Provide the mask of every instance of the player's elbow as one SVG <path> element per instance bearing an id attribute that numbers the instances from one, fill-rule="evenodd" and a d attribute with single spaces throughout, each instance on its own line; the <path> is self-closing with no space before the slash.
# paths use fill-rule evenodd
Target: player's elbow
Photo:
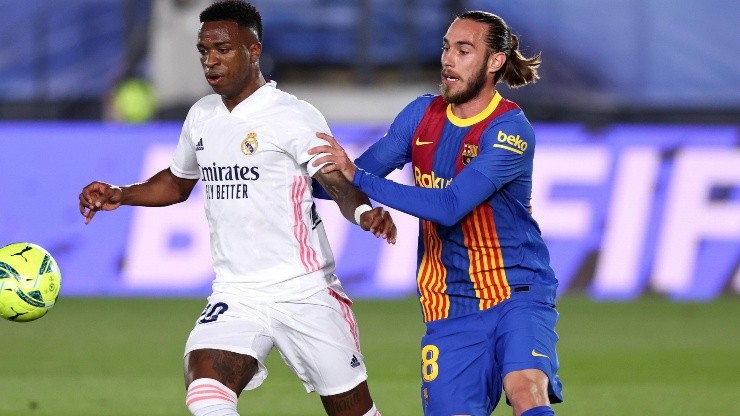
<path id="1" fill-rule="evenodd" d="M 466 213 L 453 210 L 445 210 L 439 215 L 435 218 L 430 220 L 436 223 L 447 227 L 455 225 L 459 222 L 465 217 Z"/>
<path id="2" fill-rule="evenodd" d="M 168 198 L 169 200 L 169 205 L 177 204 L 186 201 L 189 197 L 193 189 L 186 186 L 175 186 L 170 189 Z"/>
<path id="3" fill-rule="evenodd" d="M 182 179 L 178 179 L 171 188 L 172 196 L 174 200 L 173 204 L 183 202 L 187 200 L 191 194 L 198 180 Z"/>
<path id="4" fill-rule="evenodd" d="M 440 223 L 446 226 L 451 226 L 458 223 L 470 212 L 470 208 L 461 202 L 461 200 L 457 198 L 453 195 L 446 202 L 445 206 L 446 206 L 444 218 L 444 222 Z"/>
<path id="5" fill-rule="evenodd" d="M 180 203 L 186 201 L 189 197 L 190 193 L 189 192 L 187 193 L 183 193 L 179 194 L 174 202 L 175 204 Z"/>

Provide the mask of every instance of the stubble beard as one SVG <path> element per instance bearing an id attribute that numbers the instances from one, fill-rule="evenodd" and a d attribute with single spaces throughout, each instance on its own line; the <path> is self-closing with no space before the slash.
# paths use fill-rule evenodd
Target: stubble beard
<path id="1" fill-rule="evenodd" d="M 477 96 L 483 88 L 486 82 L 487 70 L 486 63 L 485 60 L 477 74 L 473 79 L 465 83 L 465 88 L 462 90 L 456 93 L 451 92 L 449 87 L 443 83 L 440 84 L 440 92 L 445 101 L 450 104 L 462 104 L 471 100 Z"/>

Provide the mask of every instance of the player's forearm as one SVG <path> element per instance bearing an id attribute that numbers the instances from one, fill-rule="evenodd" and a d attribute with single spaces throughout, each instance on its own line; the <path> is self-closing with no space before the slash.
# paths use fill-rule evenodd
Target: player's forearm
<path id="1" fill-rule="evenodd" d="M 124 205 L 158 207 L 161 206 L 166 206 L 185 201 L 189 196 L 196 181 L 174 177 L 168 168 L 159 172 L 144 182 L 127 185 L 122 187 L 121 204 Z"/>
<path id="2" fill-rule="evenodd" d="M 354 188 L 352 189 L 355 191 L 345 197 L 341 197 L 335 201 L 339 207 L 342 214 L 347 220 L 354 224 L 359 224 L 356 220 L 355 214 L 358 207 L 364 204 L 371 208 L 371 204 L 368 198 L 361 192 Z"/>
<path id="3" fill-rule="evenodd" d="M 435 188 L 426 188 L 399 184 L 358 169 L 352 183 L 357 186 L 366 194 L 380 203 L 399 210 L 413 216 L 447 226 L 451 226 L 459 221 L 478 205 L 486 200 L 496 189 L 493 183 L 488 180 L 485 176 L 472 169 L 466 169 L 452 181 L 448 187 L 439 189 Z"/>
<path id="4" fill-rule="evenodd" d="M 121 186 L 122 194 L 121 205 L 155 207 L 168 206 L 182 201 L 181 199 L 167 193 L 163 193 L 156 190 L 157 187 L 152 187 L 145 182 Z"/>
<path id="5" fill-rule="evenodd" d="M 316 177 L 320 184 L 329 195 L 337 204 L 343 216 L 350 222 L 355 223 L 355 211 L 358 206 L 365 204 L 370 205 L 368 197 L 356 188 L 348 181 L 343 177 L 341 173 L 335 171 L 328 174 L 317 172 Z"/>

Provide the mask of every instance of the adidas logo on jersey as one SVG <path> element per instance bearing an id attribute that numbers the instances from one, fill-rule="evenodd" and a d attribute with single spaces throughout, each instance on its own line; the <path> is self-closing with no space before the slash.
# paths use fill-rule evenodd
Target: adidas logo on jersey
<path id="1" fill-rule="evenodd" d="M 197 143 L 195 149 L 197 151 L 204 150 L 203 141 L 202 137 Z"/>
<path id="2" fill-rule="evenodd" d="M 350 365 L 352 368 L 356 368 L 356 367 L 360 366 L 361 363 L 360 362 L 354 354 L 350 363 Z"/>

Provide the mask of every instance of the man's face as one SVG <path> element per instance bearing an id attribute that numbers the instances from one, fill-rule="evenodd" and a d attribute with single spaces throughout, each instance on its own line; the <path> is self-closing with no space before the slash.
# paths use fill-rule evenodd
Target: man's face
<path id="1" fill-rule="evenodd" d="M 257 65 L 258 56 L 260 49 L 256 36 L 252 30 L 245 28 L 240 28 L 236 22 L 226 21 L 216 21 L 212 22 L 204 22 L 199 30 L 197 47 L 206 79 L 216 93 L 228 99 L 233 99 L 246 89 L 249 84 L 255 80 L 259 71 L 252 68 Z"/>
<path id="2" fill-rule="evenodd" d="M 488 61 L 491 54 L 484 40 L 487 30 L 485 24 L 466 19 L 458 19 L 452 23 L 443 40 L 443 51 L 441 59 L 442 67 L 442 81 L 440 87 L 441 94 L 448 103 L 457 104 L 462 104 L 479 95 L 484 89 L 488 90 L 487 81 L 492 80 L 494 74 L 489 72 Z"/>

